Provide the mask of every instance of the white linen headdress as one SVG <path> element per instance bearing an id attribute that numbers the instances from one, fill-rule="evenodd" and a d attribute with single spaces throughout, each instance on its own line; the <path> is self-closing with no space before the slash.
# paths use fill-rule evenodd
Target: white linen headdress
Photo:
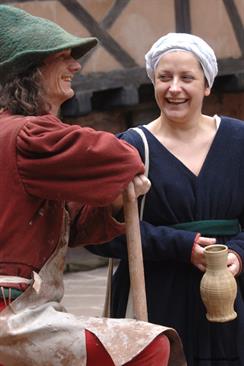
<path id="1" fill-rule="evenodd" d="M 192 52 L 198 59 L 202 67 L 209 86 L 211 88 L 213 84 L 215 78 L 218 72 L 217 60 L 215 54 L 213 50 L 204 40 L 197 36 L 191 34 L 183 33 L 168 33 L 167 35 L 163 36 L 156 41 L 151 48 L 145 55 L 146 65 L 146 70 L 149 77 L 154 84 L 155 69 L 158 63 L 161 56 L 166 53 L 173 51 L 180 50 Z"/>

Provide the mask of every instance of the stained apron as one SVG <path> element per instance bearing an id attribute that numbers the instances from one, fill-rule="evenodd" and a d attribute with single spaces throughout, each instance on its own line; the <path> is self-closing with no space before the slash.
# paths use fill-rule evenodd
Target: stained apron
<path id="1" fill-rule="evenodd" d="M 31 284 L 21 295 L 7 306 L 0 314 L 0 362 L 5 366 L 86 366 L 85 328 L 96 335 L 111 357 L 116 366 L 120 366 L 131 360 L 139 353 L 158 335 L 163 333 L 170 339 L 170 355 L 169 366 L 186 366 L 181 342 L 177 334 L 173 329 L 131 319 L 114 319 L 76 316 L 69 313 L 60 303 L 64 294 L 63 273 L 65 257 L 68 245 L 69 233 L 69 220 L 66 212 L 64 216 L 63 228 L 58 245 L 55 251 L 42 268 L 39 273 L 33 272 Z"/>

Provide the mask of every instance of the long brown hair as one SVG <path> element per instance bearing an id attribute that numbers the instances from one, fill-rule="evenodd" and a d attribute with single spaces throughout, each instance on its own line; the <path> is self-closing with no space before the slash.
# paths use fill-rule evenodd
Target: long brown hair
<path id="1" fill-rule="evenodd" d="M 41 73 L 38 67 L 35 67 L 17 76 L 11 80 L 6 82 L 2 87 L 0 91 L 0 106 L 8 110 L 13 114 L 18 114 L 27 116 L 30 115 L 36 116 L 45 114 L 50 111 L 50 107 L 49 103 L 45 99 L 45 95 L 44 91 L 42 87 L 41 77 Z"/>

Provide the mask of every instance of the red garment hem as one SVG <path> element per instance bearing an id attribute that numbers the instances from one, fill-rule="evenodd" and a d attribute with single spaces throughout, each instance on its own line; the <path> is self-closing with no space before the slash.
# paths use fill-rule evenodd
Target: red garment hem
<path id="1" fill-rule="evenodd" d="M 159 335 L 141 352 L 132 360 L 125 364 L 127 366 L 167 366 L 169 357 L 170 349 L 170 344 L 168 338 L 164 335 Z M 87 358 L 87 366 L 97 366 L 101 365 L 106 366 L 115 366 L 110 356 L 102 344 L 96 336 L 92 333 L 86 330 L 85 331 L 86 340 Z M 4 309 L 5 305 L 4 301 L 0 298 L 0 311 Z M 0 366 L 5 366 L 1 364 L 0 364 Z"/>
<path id="2" fill-rule="evenodd" d="M 129 362 L 124 365 L 127 366 L 167 366 L 169 358 L 170 350 L 170 343 L 168 339 L 165 335 L 159 335 L 141 352 Z M 107 352 L 104 347 L 99 340 L 95 335 L 86 330 L 85 332 L 86 336 L 87 356 L 87 366 L 97 366 L 101 365 L 106 366 L 115 366 L 110 356 Z"/>

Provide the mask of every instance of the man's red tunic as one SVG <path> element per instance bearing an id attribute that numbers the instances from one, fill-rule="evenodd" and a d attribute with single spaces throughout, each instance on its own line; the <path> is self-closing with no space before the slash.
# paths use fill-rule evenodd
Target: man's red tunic
<path id="1" fill-rule="evenodd" d="M 29 278 L 33 270 L 38 272 L 53 252 L 59 240 L 65 202 L 72 201 L 71 217 L 79 213 L 76 225 L 71 225 L 76 232 L 76 243 L 84 244 L 105 241 L 123 232 L 124 226 L 111 218 L 109 208 L 101 208 L 110 204 L 125 188 L 137 173 L 143 173 L 144 167 L 136 150 L 128 144 L 117 139 L 114 135 L 75 125 L 71 126 L 63 123 L 57 118 L 51 114 L 35 117 L 13 116 L 4 111 L 0 116 L 0 176 L 0 275 L 8 275 Z M 99 209 L 93 208 L 99 205 Z"/>

